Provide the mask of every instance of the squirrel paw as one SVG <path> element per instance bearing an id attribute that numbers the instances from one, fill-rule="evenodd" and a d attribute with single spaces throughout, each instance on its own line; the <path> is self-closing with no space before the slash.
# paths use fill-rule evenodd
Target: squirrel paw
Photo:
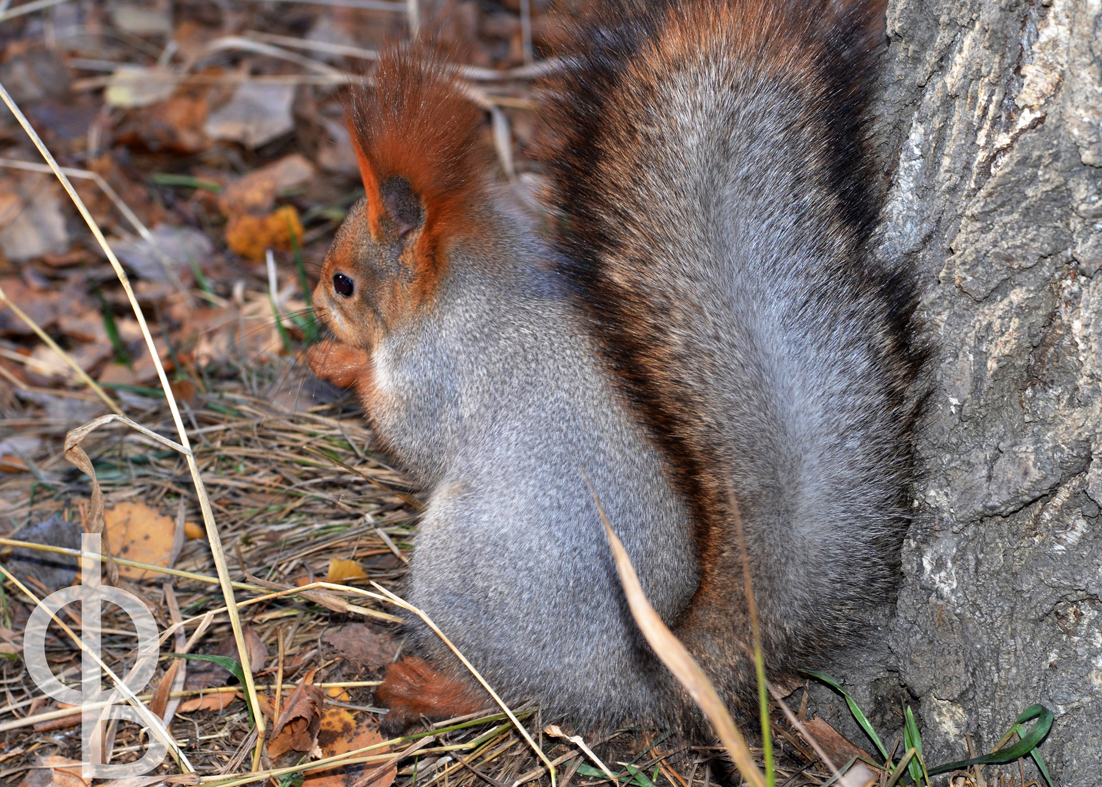
<path id="1" fill-rule="evenodd" d="M 464 681 L 439 672 L 423 659 L 416 657 L 406 657 L 389 666 L 385 679 L 376 690 L 376 702 L 388 708 L 389 712 L 380 722 L 380 728 L 388 734 L 395 735 L 403 732 L 423 717 L 435 721 L 476 712 L 490 707 L 489 698 L 482 692 Z"/>
<path id="2" fill-rule="evenodd" d="M 339 387 L 348 388 L 362 383 L 365 374 L 369 373 L 371 366 L 370 356 L 365 349 L 353 346 L 331 339 L 327 339 L 309 348 L 307 352 L 307 362 L 318 377 L 328 381 Z"/>

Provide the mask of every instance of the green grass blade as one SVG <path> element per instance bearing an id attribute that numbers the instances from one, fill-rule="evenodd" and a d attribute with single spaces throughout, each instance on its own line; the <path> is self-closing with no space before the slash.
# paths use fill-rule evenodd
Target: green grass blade
<path id="1" fill-rule="evenodd" d="M 189 256 L 188 261 L 197 285 L 201 290 L 208 295 L 214 294 L 209 281 L 200 269 L 195 259 Z"/>
<path id="2" fill-rule="evenodd" d="M 288 229 L 296 268 L 303 297 L 307 305 L 307 317 L 299 327 L 303 330 L 307 346 L 314 344 L 317 339 L 317 320 L 313 308 L 311 295 L 301 247 L 293 224 L 288 217 Z"/>
<path id="3" fill-rule="evenodd" d="M 105 331 L 112 346 L 116 361 L 132 369 L 133 365 L 130 354 L 121 338 L 114 315 L 101 290 L 97 286 L 92 290 L 100 305 Z"/>
<path id="4" fill-rule="evenodd" d="M 1033 754 L 1033 750 L 1043 741 L 1051 729 L 1054 719 L 1053 713 L 1043 705 L 1035 704 L 1020 715 L 1005 738 L 1017 731 L 1021 739 L 1013 745 L 982 756 L 937 766 L 927 771 L 932 775 L 968 768 L 974 765 L 1003 764 L 1014 761 L 1028 755 Z M 1034 719 L 1038 720 L 1025 735 L 1020 735 L 1021 725 Z M 1045 767 L 1042 773 L 1051 786 L 1052 782 Z"/>
<path id="5" fill-rule="evenodd" d="M 182 187 L 205 190 L 217 193 L 221 191 L 222 187 L 217 183 L 187 175 L 167 173 L 153 173 L 150 178 L 152 183 L 159 186 Z"/>
<path id="6" fill-rule="evenodd" d="M 916 785 L 921 783 L 922 769 L 919 762 L 922 751 L 920 734 L 910 706 L 905 706 L 904 743 L 907 750 L 914 750 L 915 754 L 908 766 L 910 777 Z"/>
<path id="7" fill-rule="evenodd" d="M 910 767 L 914 762 L 917 752 L 913 749 L 907 749 L 898 765 L 892 771 L 890 777 L 884 787 L 892 787 L 899 782 L 902 777 L 909 772 Z"/>
<path id="8" fill-rule="evenodd" d="M 181 658 L 197 661 L 206 661 L 214 663 L 224 668 L 236 677 L 243 687 L 245 685 L 244 672 L 239 661 L 231 657 L 221 656 L 209 654 L 173 654 L 169 654 L 170 657 Z M 245 704 L 248 712 L 251 726 L 255 728 L 255 720 L 253 716 L 251 704 L 247 701 Z"/>
<path id="9" fill-rule="evenodd" d="M 825 673 L 811 670 L 800 670 L 805 674 L 827 685 L 843 696 L 852 715 L 864 732 L 875 745 L 886 763 L 889 759 L 888 752 L 865 715 L 850 696 L 839 684 L 835 679 Z"/>
<path id="10" fill-rule="evenodd" d="M 603 771 L 585 762 L 578 767 L 576 772 L 585 776 L 598 778 L 606 781 L 608 778 L 607 774 Z M 625 776 L 622 774 L 616 774 L 617 782 L 621 781 Z"/>
<path id="11" fill-rule="evenodd" d="M 1038 769 L 1042 775 L 1048 787 L 1056 787 L 1049 773 L 1043 758 L 1040 753 L 1035 749 L 1030 752 L 1030 755 L 1034 761 Z"/>
<path id="12" fill-rule="evenodd" d="M 628 784 L 634 784 L 638 787 L 657 787 L 654 783 L 643 771 L 636 767 L 629 764 L 625 764 L 626 769 L 632 778 Z"/>

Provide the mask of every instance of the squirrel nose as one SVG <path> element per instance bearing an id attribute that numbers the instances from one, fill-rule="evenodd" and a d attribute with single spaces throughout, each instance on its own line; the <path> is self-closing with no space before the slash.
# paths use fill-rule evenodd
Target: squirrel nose
<path id="1" fill-rule="evenodd" d="M 353 295 L 355 288 L 353 280 L 342 273 L 333 274 L 333 285 L 336 292 L 344 298 L 348 298 Z"/>

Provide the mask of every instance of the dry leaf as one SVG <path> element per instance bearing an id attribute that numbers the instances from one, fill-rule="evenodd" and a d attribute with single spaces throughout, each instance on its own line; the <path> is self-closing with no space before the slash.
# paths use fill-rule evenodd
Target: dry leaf
<path id="1" fill-rule="evenodd" d="M 291 234 L 293 230 L 297 242 L 301 244 L 304 233 L 303 225 L 296 209 L 288 204 L 265 216 L 255 216 L 248 214 L 239 215 L 232 218 L 227 222 L 225 233 L 227 244 L 232 250 L 246 259 L 259 260 L 263 258 L 267 249 L 292 251 Z"/>
<path id="2" fill-rule="evenodd" d="M 149 709 L 157 717 L 164 719 L 165 713 L 170 697 L 170 693 L 177 674 L 184 665 L 183 659 L 173 659 L 158 684 L 149 703 Z"/>
<path id="3" fill-rule="evenodd" d="M 37 723 L 33 727 L 34 731 L 38 733 L 44 733 L 68 729 L 80 726 L 82 722 L 81 714 L 75 713 L 72 715 Z M 55 706 L 58 710 L 66 709 L 74 706 L 58 702 Z"/>
<path id="4" fill-rule="evenodd" d="M 206 535 L 205 530 L 202 526 L 192 522 L 185 522 L 185 535 L 188 540 L 205 539 Z"/>
<path id="5" fill-rule="evenodd" d="M 351 712 L 340 708 L 329 708 L 323 715 L 317 743 L 323 757 L 330 757 L 382 743 L 385 739 L 371 719 L 365 716 L 357 723 Z M 397 775 L 396 762 L 382 764 L 366 763 L 337 766 L 307 773 L 303 787 L 386 787 L 390 787 Z M 389 754 L 391 747 L 381 746 L 366 753 L 370 756 Z"/>
<path id="6" fill-rule="evenodd" d="M 175 536 L 175 522 L 142 502 L 119 504 L 105 511 L 105 527 L 112 550 L 116 557 L 167 567 Z M 142 569 L 120 566 L 120 576 L 132 581 L 137 581 L 153 574 Z"/>
<path id="7" fill-rule="evenodd" d="M 104 93 L 105 102 L 111 106 L 123 108 L 145 107 L 169 99 L 174 92 L 180 79 L 171 69 L 162 67 L 146 68 L 127 64 L 119 68 L 111 75 L 109 83 Z"/>
<path id="8" fill-rule="evenodd" d="M 17 178 L 6 175 L 7 184 L 14 183 L 23 202 L 20 209 L 14 212 L 13 217 L 0 228 L 0 248 L 6 258 L 14 262 L 28 261 L 49 253 L 61 253 L 68 249 L 71 239 L 67 226 L 68 201 L 53 176 L 26 173 Z"/>
<path id="9" fill-rule="evenodd" d="M 110 246 L 117 256 L 144 280 L 172 284 L 175 277 L 189 276 L 191 267 L 210 258 L 214 251 L 213 243 L 207 235 L 193 228 L 161 224 L 151 231 L 149 240 L 139 237 L 110 239 Z M 172 269 L 166 271 L 166 264 Z"/>
<path id="10" fill-rule="evenodd" d="M 181 703 L 177 710 L 177 714 L 188 713 L 199 711 L 218 711 L 224 709 L 234 700 L 238 698 L 238 694 L 229 692 L 217 692 L 190 699 Z"/>
<path id="11" fill-rule="evenodd" d="M 210 116 L 204 127 L 206 134 L 217 139 L 226 139 L 243 143 L 249 147 L 255 148 L 290 132 L 295 128 L 291 110 L 295 92 L 295 85 L 243 82 L 236 90 L 231 100 Z"/>
<path id="12" fill-rule="evenodd" d="M 31 287 L 18 277 L 0 279 L 0 287 L 9 300 L 16 304 L 32 321 L 44 330 L 48 330 L 56 324 L 63 309 L 59 291 Z M 31 336 L 34 331 L 7 307 L 0 307 L 0 336 Z"/>
<path id="13" fill-rule="evenodd" d="M 81 762 L 54 755 L 38 758 L 36 766 L 29 770 L 19 787 L 87 787 L 88 783 L 80 775 L 82 767 Z"/>
<path id="14" fill-rule="evenodd" d="M 303 155 L 295 153 L 284 157 L 271 164 L 250 173 L 227 185 L 219 195 L 217 204 L 225 216 L 233 216 L 247 213 L 260 216 L 270 213 L 274 207 L 278 192 L 308 183 L 316 174 L 314 166 Z"/>
<path id="15" fill-rule="evenodd" d="M 11 455 L 0 455 L 0 472 L 13 473 L 28 472 L 30 468 L 24 460 L 17 456 Z"/>
<path id="16" fill-rule="evenodd" d="M 367 575 L 359 564 L 353 560 L 341 559 L 333 559 L 328 567 L 327 581 L 333 583 L 340 583 L 347 580 L 358 579 L 365 579 Z"/>
<path id="17" fill-rule="evenodd" d="M 164 151 L 188 154 L 197 153 L 207 148 L 210 142 L 203 130 L 209 111 L 207 98 L 184 95 L 176 95 L 171 98 L 136 112 L 116 130 L 116 143 L 134 147 L 143 147 L 151 151 Z"/>
<path id="18" fill-rule="evenodd" d="M 349 624 L 328 635 L 326 642 L 335 649 L 348 661 L 359 667 L 371 670 L 379 669 L 392 663 L 398 651 L 398 644 L 390 633 L 383 631 L 377 631 L 365 624 Z"/>
<path id="19" fill-rule="evenodd" d="M 862 758 L 869 761 L 873 761 L 870 755 L 847 739 L 828 723 L 817 716 L 804 722 L 805 727 L 808 731 L 836 764 L 844 763 L 854 757 Z"/>
<path id="20" fill-rule="evenodd" d="M 277 768 L 281 764 L 293 764 L 301 761 L 304 755 L 308 755 L 314 751 L 321 724 L 321 715 L 324 708 L 324 694 L 319 687 L 310 685 L 303 681 L 297 687 L 286 703 L 286 708 L 274 726 L 267 748 L 268 754 Z M 280 763 L 280 759 L 291 753 L 290 763 Z"/>
<path id="21" fill-rule="evenodd" d="M 192 404 L 198 391 L 196 384 L 192 381 L 187 379 L 172 381 L 170 387 L 174 396 L 178 402 Z"/>

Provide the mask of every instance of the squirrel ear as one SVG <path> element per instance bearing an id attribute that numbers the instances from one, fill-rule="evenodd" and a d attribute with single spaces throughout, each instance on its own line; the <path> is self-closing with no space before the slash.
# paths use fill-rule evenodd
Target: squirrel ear
<path id="1" fill-rule="evenodd" d="M 425 222 L 425 211 L 421 199 L 415 194 L 409 181 L 399 176 L 393 176 L 380 183 L 379 175 L 354 134 L 352 138 L 367 198 L 370 230 L 373 237 L 380 240 L 385 230 L 383 221 L 384 215 L 400 239 L 405 238 L 411 231 L 421 228 Z"/>
<path id="2" fill-rule="evenodd" d="M 425 221 L 425 211 L 422 202 L 413 192 L 411 185 L 405 178 L 394 176 L 385 181 L 381 187 L 382 204 L 397 232 L 399 238 L 405 238 L 412 230 L 421 228 Z"/>

